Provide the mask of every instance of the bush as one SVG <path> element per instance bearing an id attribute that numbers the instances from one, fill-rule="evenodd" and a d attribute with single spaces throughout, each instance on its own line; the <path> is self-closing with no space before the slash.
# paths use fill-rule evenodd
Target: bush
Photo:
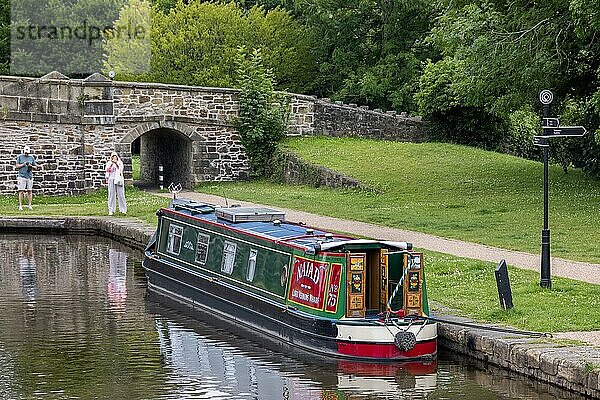
<path id="1" fill-rule="evenodd" d="M 499 117 L 476 107 L 455 107 L 446 111 L 435 113 L 431 115 L 427 118 L 430 123 L 430 132 L 432 139 L 451 143 L 460 144 L 483 148 L 489 150 L 494 150 L 498 149 L 504 137 L 507 127 L 506 123 Z"/>
<path id="2" fill-rule="evenodd" d="M 270 159 L 274 154 L 280 140 L 284 137 L 287 126 L 288 103 L 285 97 L 275 94 L 273 88 L 273 80 L 271 70 L 264 67 L 260 50 L 256 49 L 250 54 L 242 47 L 238 49 L 236 60 L 238 79 L 237 84 L 241 89 L 239 97 L 239 116 L 234 123 L 239 132 L 242 143 L 250 160 L 251 172 L 251 177 L 266 177 Z"/>
<path id="3" fill-rule="evenodd" d="M 511 154 L 520 157 L 535 160 L 541 159 L 541 148 L 533 145 L 533 137 L 540 134 L 541 127 L 539 116 L 530 109 L 521 109 L 512 113 L 507 116 L 508 124 L 508 130 L 503 141 L 500 146 L 500 150 L 505 153 Z"/>

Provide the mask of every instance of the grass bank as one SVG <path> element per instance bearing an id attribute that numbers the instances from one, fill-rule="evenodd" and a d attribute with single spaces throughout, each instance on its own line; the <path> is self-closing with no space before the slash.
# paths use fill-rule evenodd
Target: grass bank
<path id="1" fill-rule="evenodd" d="M 289 139 L 284 145 L 306 160 L 335 170 L 358 179 L 376 189 L 375 193 L 299 186 L 287 186 L 264 182 L 210 184 L 202 185 L 198 190 L 222 196 L 343 218 L 412 230 L 509 249 L 538 253 L 540 248 L 543 212 L 542 164 L 502 154 L 461 146 L 433 143 L 416 144 L 344 138 L 331 138 L 313 137 Z M 600 181 L 585 176 L 578 170 L 571 170 L 566 175 L 559 166 L 550 166 L 550 225 L 552 236 L 552 255 L 570 259 L 600 263 L 600 252 L 597 245 L 600 241 Z"/>
<path id="2" fill-rule="evenodd" d="M 419 144 L 384 142 L 356 139 L 296 138 L 286 142 L 285 146 L 307 160 L 356 178 L 376 189 L 374 193 L 358 191 L 283 185 L 266 182 L 249 182 L 206 184 L 199 186 L 199 191 L 231 198 L 423 232 L 510 249 L 539 253 L 542 222 L 542 163 L 466 147 L 432 143 Z M 508 267 L 515 307 L 507 311 L 500 309 L 494 274 L 496 264 L 426 251 L 428 290 L 432 301 L 458 311 L 462 315 L 484 321 L 505 324 L 523 329 L 549 332 L 595 330 L 600 326 L 600 286 L 554 277 L 552 290 L 540 289 L 539 273 Z M 550 226 L 552 230 L 552 255 L 565 258 L 600 263 L 600 253 L 596 244 L 600 242 L 600 182 L 585 176 L 577 169 L 565 174 L 559 166 L 550 166 Z"/>
<path id="3" fill-rule="evenodd" d="M 598 330 L 600 323 L 600 286 L 553 276 L 551 289 L 542 289 L 539 285 L 539 273 L 508 266 L 513 299 L 514 309 L 504 310 L 500 308 L 494 273 L 495 264 L 477 260 L 461 258 L 434 252 L 424 251 L 428 293 L 430 301 L 455 310 L 461 315 L 485 322 L 499 323 L 528 330 L 547 332 L 584 331 Z"/>

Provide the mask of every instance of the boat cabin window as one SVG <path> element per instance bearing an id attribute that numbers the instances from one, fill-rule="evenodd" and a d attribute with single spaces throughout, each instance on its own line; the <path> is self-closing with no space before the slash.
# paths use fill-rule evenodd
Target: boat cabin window
<path id="1" fill-rule="evenodd" d="M 248 266 L 246 278 L 248 282 L 252 282 L 254 278 L 255 273 L 256 263 L 258 251 L 254 249 L 251 249 L 249 255 L 248 262 Z"/>
<path id="2" fill-rule="evenodd" d="M 230 275 L 233 271 L 237 246 L 235 242 L 225 241 L 224 244 L 221 271 L 225 273 Z"/>
<path id="3" fill-rule="evenodd" d="M 202 265 L 206 264 L 208 252 L 209 245 L 209 241 L 210 237 L 207 235 L 199 233 L 198 236 L 196 249 L 195 262 L 196 262 Z"/>
<path id="4" fill-rule="evenodd" d="M 182 241 L 183 231 L 183 227 L 173 224 L 169 224 L 169 232 L 167 246 L 167 252 L 175 255 L 179 255 L 180 253 Z"/>

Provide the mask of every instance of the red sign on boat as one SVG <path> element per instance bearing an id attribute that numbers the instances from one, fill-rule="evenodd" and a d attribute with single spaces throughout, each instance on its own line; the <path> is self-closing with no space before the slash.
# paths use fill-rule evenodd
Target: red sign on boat
<path id="1" fill-rule="evenodd" d="M 300 257 L 294 257 L 293 269 L 290 279 L 290 288 L 288 298 L 290 301 L 312 308 L 322 310 L 324 305 L 324 295 L 327 278 L 328 263 L 319 262 Z"/>
<path id="2" fill-rule="evenodd" d="M 340 288 L 340 284 L 341 272 L 342 264 L 332 264 L 329 282 L 327 293 L 327 300 L 326 304 L 325 311 L 333 313 L 337 311 L 338 300 Z"/>

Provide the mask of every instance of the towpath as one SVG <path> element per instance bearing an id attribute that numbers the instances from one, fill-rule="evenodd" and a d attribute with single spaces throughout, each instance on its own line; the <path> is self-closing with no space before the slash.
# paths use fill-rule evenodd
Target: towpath
<path id="1" fill-rule="evenodd" d="M 415 247 L 458 256 L 498 263 L 503 258 L 507 264 L 520 268 L 539 271 L 540 265 L 540 255 L 492 247 L 480 244 L 445 238 L 433 235 L 417 232 L 325 216 L 278 207 L 266 206 L 285 211 L 287 220 L 295 222 L 302 222 L 308 226 L 360 236 L 380 239 L 411 242 Z M 552 257 L 551 261 L 552 275 L 590 283 L 600 285 L 600 264 L 595 264 L 575 261 Z M 573 332 L 555 333 L 554 337 L 578 340 L 600 347 L 600 323 L 598 330 L 590 332 Z M 222 197 L 196 192 L 185 191 L 178 194 L 178 198 L 185 198 L 211 204 L 225 206 L 227 201 Z M 228 204 L 238 204 L 242 206 L 262 206 L 264 205 L 229 199 Z M 157 193 L 165 197 L 171 197 L 170 193 Z"/>

